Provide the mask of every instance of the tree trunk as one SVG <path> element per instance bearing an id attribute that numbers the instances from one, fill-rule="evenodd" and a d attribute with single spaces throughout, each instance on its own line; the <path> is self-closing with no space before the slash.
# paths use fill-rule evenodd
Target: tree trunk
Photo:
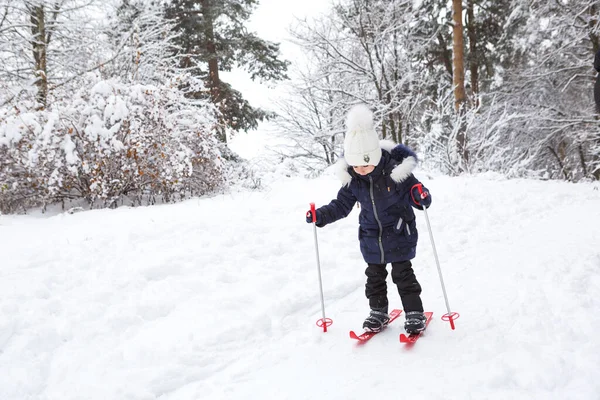
<path id="1" fill-rule="evenodd" d="M 590 14 L 589 25 L 589 32 L 590 39 L 592 43 L 592 49 L 595 54 L 600 48 L 600 39 L 595 29 L 598 24 L 598 8 L 596 4 L 592 4 L 589 10 Z"/>
<path id="2" fill-rule="evenodd" d="M 566 154 L 566 147 L 564 142 L 560 142 L 557 147 L 557 150 L 550 146 L 547 147 L 551 153 L 555 157 L 558 164 L 560 168 L 560 172 L 565 180 L 570 180 L 570 172 L 564 162 Z"/>
<path id="3" fill-rule="evenodd" d="M 457 112 L 460 125 L 457 137 L 457 145 L 459 153 L 465 163 L 461 169 L 466 171 L 466 164 L 468 160 L 468 155 L 466 149 L 466 129 L 463 124 L 464 107 L 466 99 L 464 80 L 464 43 L 462 17 L 462 4 L 461 0 L 453 0 L 453 7 L 452 11 L 453 21 L 453 79 L 455 103 L 455 108 Z"/>
<path id="4" fill-rule="evenodd" d="M 208 85 L 210 92 L 212 103 L 220 110 L 222 105 L 220 103 L 222 99 L 220 87 L 219 68 L 218 57 L 216 49 L 214 31 L 214 20 L 212 0 L 200 0 L 201 12 L 203 18 L 204 32 L 206 43 L 206 51 L 209 56 L 208 61 L 209 72 L 208 81 Z M 217 130 L 217 136 L 220 141 L 224 143 L 227 141 L 225 129 L 220 126 Z"/>
<path id="5" fill-rule="evenodd" d="M 36 78 L 35 84 L 38 88 L 37 99 L 40 105 L 40 108 L 45 108 L 47 104 L 48 87 L 47 72 L 47 49 L 45 21 L 45 13 L 43 5 L 37 5 L 29 8 L 30 20 L 32 24 L 31 28 L 32 32 L 32 41 L 31 41 L 35 65 L 34 66 L 34 74 Z"/>
<path id="6" fill-rule="evenodd" d="M 596 4 L 592 4 L 590 8 L 590 19 L 589 23 L 590 41 L 591 39 L 594 55 L 600 50 L 600 39 L 596 33 L 596 28 L 599 22 L 598 12 L 598 8 Z M 595 165 L 600 165 L 600 156 L 593 154 L 591 163 Z M 600 167 L 590 173 L 594 176 L 596 180 L 600 180 Z M 596 86 L 600 86 L 600 77 L 596 76 Z M 596 103 L 596 108 L 598 113 L 600 114 L 600 106 Z M 600 139 L 596 139 L 596 146 L 600 146 Z"/>
<path id="7" fill-rule="evenodd" d="M 453 76 L 452 51 L 449 50 L 447 43 L 442 33 L 438 33 L 437 37 L 439 45 L 440 51 L 440 57 L 441 61 L 444 65 L 447 72 L 452 82 Z"/>
<path id="8" fill-rule="evenodd" d="M 479 105 L 479 100 L 478 96 L 479 90 L 478 76 L 479 62 L 479 58 L 477 52 L 477 36 L 475 19 L 474 14 L 474 0 L 467 0 L 467 30 L 469 42 L 469 63 L 472 98 L 472 104 L 476 109 Z"/>
<path id="9" fill-rule="evenodd" d="M 200 0 L 202 15 L 204 22 L 204 33 L 206 40 L 206 49 L 209 56 L 208 60 L 209 68 L 209 86 L 212 100 L 216 105 L 220 100 L 220 89 L 219 68 L 214 35 L 214 21 L 213 8 L 211 2 L 212 0 Z"/>
<path id="10" fill-rule="evenodd" d="M 462 5 L 461 0 L 453 0 L 453 8 L 452 12 L 453 20 L 453 79 L 455 103 L 455 109 L 458 111 L 464 103 L 466 99 L 464 80 L 464 43 L 462 17 Z"/>
<path id="11" fill-rule="evenodd" d="M 584 150 L 582 144 L 578 145 L 578 152 L 581 168 L 582 166 L 583 177 L 586 178 L 588 177 L 588 173 L 587 164 L 586 162 Z"/>

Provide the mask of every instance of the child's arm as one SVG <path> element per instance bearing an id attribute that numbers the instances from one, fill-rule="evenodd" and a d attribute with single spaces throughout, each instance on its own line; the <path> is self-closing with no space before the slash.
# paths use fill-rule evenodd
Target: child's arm
<path id="1" fill-rule="evenodd" d="M 317 218 L 317 226 L 322 227 L 345 217 L 350 213 L 357 200 L 347 186 L 344 186 L 338 191 L 337 198 L 333 200 L 327 205 L 321 207 L 316 210 Z"/>

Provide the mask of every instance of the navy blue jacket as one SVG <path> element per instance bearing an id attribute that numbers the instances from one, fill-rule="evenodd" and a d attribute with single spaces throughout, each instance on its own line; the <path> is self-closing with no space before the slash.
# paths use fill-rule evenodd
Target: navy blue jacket
<path id="1" fill-rule="evenodd" d="M 391 149 L 387 143 L 388 150 L 382 148 L 382 158 L 372 173 L 364 176 L 358 175 L 342 159 L 341 164 L 341 176 L 344 184 L 333 201 L 318 209 L 319 221 L 318 226 L 324 226 L 347 216 L 357 201 L 361 207 L 358 236 L 360 243 L 360 248 L 365 261 L 371 264 L 383 264 L 409 260 L 415 257 L 418 235 L 413 208 L 423 209 L 412 200 L 411 189 L 414 185 L 420 183 L 411 172 L 417 164 L 416 156 L 411 150 L 401 144 Z"/>

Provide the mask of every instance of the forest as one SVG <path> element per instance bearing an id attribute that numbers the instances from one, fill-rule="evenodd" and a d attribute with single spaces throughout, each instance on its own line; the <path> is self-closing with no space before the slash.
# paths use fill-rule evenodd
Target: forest
<path id="1" fill-rule="evenodd" d="M 290 26 L 293 42 L 303 50 L 303 62 L 293 64 L 283 58 L 279 44 L 263 39 L 245 26 L 259 0 L 0 0 L 0 213 L 18 213 L 52 204 L 83 201 L 91 207 L 110 207 L 168 202 L 213 193 L 248 175 L 243 161 L 227 148 L 227 137 L 258 129 L 262 121 L 270 120 L 290 145 L 279 149 L 280 156 L 317 174 L 342 156 L 345 113 L 354 104 L 365 103 L 373 110 L 381 138 L 405 144 L 417 151 L 425 167 L 448 175 L 471 174 L 493 171 L 508 177 L 575 181 L 600 180 L 600 123 L 594 99 L 594 57 L 600 48 L 599 0 L 334 0 L 326 13 Z M 285 93 L 270 110 L 254 107 L 237 89 L 220 77 L 220 72 L 242 69 L 255 81 L 285 87 Z"/>

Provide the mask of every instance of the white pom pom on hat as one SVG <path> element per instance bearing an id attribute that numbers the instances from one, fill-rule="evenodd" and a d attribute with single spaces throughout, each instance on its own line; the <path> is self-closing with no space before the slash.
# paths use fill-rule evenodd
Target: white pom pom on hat
<path id="1" fill-rule="evenodd" d="M 352 107 L 348 113 L 346 123 L 347 130 L 344 142 L 344 157 L 347 163 L 352 166 L 378 165 L 381 158 L 381 150 L 378 136 L 374 127 L 373 114 L 369 108 L 363 104 L 359 104 Z"/>

